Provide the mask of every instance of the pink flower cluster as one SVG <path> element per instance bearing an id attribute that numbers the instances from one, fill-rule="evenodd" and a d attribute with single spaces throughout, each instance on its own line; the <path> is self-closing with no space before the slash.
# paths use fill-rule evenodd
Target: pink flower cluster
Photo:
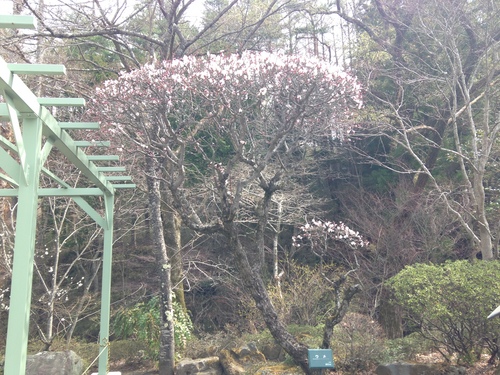
<path id="1" fill-rule="evenodd" d="M 299 228 L 301 232 L 299 235 L 293 237 L 293 244 L 295 247 L 299 247 L 305 242 L 317 247 L 322 247 L 323 252 L 328 246 L 329 240 L 337 241 L 341 241 L 352 247 L 364 247 L 368 245 L 368 242 L 357 232 L 348 227 L 345 223 L 341 222 L 335 223 L 335 222 L 313 219 L 311 222 L 304 225 Z"/>
<path id="2" fill-rule="evenodd" d="M 212 123 L 221 126 L 230 126 L 239 115 L 254 119 L 256 114 L 280 126 L 295 115 L 300 108 L 301 114 L 301 128 L 310 132 L 328 129 L 328 134 L 347 134 L 350 129 L 346 120 L 354 108 L 362 105 L 361 88 L 354 77 L 323 61 L 311 57 L 291 56 L 281 54 L 245 52 L 241 55 L 209 55 L 202 57 L 189 56 L 155 65 L 147 65 L 138 70 L 122 74 L 119 78 L 105 82 L 104 86 L 96 91 L 94 105 L 101 121 L 118 127 L 129 125 L 142 121 L 158 121 L 158 113 L 174 119 L 177 126 L 217 117 Z"/>

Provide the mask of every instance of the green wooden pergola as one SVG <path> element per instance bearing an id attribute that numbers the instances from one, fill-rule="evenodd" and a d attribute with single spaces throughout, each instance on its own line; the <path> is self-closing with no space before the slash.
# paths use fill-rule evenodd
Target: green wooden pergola
<path id="1" fill-rule="evenodd" d="M 118 160 L 118 156 L 108 155 L 86 155 L 82 148 L 92 146 L 109 146 L 109 141 L 90 142 L 74 140 L 66 131 L 72 129 L 99 129 L 99 123 L 76 123 L 58 122 L 46 107 L 69 106 L 77 107 L 85 105 L 84 99 L 74 98 L 37 98 L 18 75 L 48 75 L 65 74 L 65 67 L 61 65 L 23 64 L 8 64 L 0 56 L 0 93 L 3 99 L 0 103 L 0 127 L 9 127 L 14 138 L 10 140 L 0 135 L 0 179 L 6 182 L 8 187 L 0 190 L 0 197 L 18 197 L 17 210 L 8 326 L 4 370 L 5 375 L 25 375 L 26 365 L 34 260 L 38 199 L 47 196 L 70 197 L 103 229 L 102 286 L 101 298 L 99 375 L 108 374 L 108 349 L 114 208 L 116 189 L 135 188 L 134 184 L 125 182 L 131 180 L 130 176 L 105 175 L 109 172 L 124 172 L 124 167 L 99 166 L 95 163 Z M 73 187 L 44 166 L 50 154 L 55 148 L 86 177 L 87 183 L 85 187 Z M 0 28 L 35 28 L 34 17 L 28 16 L 0 15 Z M 103 215 L 84 199 L 89 196 L 99 196 L 104 203 Z M 41 174 L 46 175 L 57 184 L 58 188 L 42 188 L 39 183 Z"/>

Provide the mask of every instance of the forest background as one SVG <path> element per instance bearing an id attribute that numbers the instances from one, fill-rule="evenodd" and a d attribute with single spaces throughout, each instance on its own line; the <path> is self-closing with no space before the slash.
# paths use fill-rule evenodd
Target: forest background
<path id="1" fill-rule="evenodd" d="M 189 337 L 219 332 L 257 332 L 266 328 L 293 360 L 307 372 L 307 345 L 289 331 L 290 324 L 325 327 L 318 345 L 331 347 L 333 330 L 351 309 L 350 319 L 364 328 L 377 321 L 376 335 L 396 339 L 415 332 L 427 337 L 446 357 L 458 352 L 462 361 L 469 362 L 486 346 L 494 360 L 499 349 L 486 333 L 499 330 L 481 320 L 498 304 L 496 269 L 500 225 L 498 210 L 499 49 L 499 4 L 497 0 L 249 1 L 206 0 L 202 9 L 196 1 L 163 0 L 112 3 L 98 1 L 13 1 L 12 14 L 34 14 L 38 23 L 36 32 L 2 31 L 2 56 L 7 62 L 58 63 L 68 67 L 66 78 L 25 78 L 37 96 L 87 97 L 87 111 L 57 108 L 56 117 L 62 121 L 100 120 L 101 133 L 74 132 L 75 138 L 110 140 L 139 187 L 132 192 L 120 192 L 116 208 L 113 305 L 116 338 L 152 334 L 141 339 L 159 344 L 153 355 L 162 374 L 170 374 Z M 69 200 L 46 198 L 40 201 L 32 317 L 33 340 L 39 339 L 48 350 L 57 339 L 96 341 L 101 247 L 100 229 Z M 422 263 L 446 274 L 468 275 L 450 285 L 459 297 L 472 300 L 478 314 L 470 325 L 482 327 L 469 345 L 451 344 L 435 324 L 442 316 L 425 316 L 412 296 L 421 290 L 450 286 L 425 273 Z M 1 322 L 7 321 L 16 200 L 2 199 L 0 283 Z M 266 73 L 256 68 L 253 78 L 227 92 L 191 76 L 217 73 L 248 60 L 250 69 L 261 63 L 250 56 L 278 56 L 285 60 Z M 55 156 L 48 161 L 51 169 L 76 185 L 82 177 Z M 309 74 L 296 73 L 285 56 L 300 56 Z M 279 74 L 290 78 L 289 85 L 271 88 L 268 83 Z M 315 74 L 326 66 L 342 68 L 329 79 Z M 175 78 L 189 90 L 167 91 Z M 462 320 L 460 342 L 473 337 Z M 142 330 L 155 319 L 163 322 L 157 331 Z M 2 124 L 2 138 L 12 139 L 8 126 Z M 247 90 L 247 101 L 236 100 L 236 94 Z M 150 83 L 147 74 L 160 74 Z M 447 307 L 447 318 L 457 319 Z M 210 100 L 211 110 L 200 104 Z M 462 259 L 471 267 L 462 270 Z M 127 84 L 138 91 L 126 92 Z"/>

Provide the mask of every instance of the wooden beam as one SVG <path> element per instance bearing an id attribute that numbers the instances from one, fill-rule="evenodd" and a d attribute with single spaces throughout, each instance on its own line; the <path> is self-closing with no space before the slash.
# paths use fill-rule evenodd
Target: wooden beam
<path id="1" fill-rule="evenodd" d="M 14 74 L 37 75 L 66 75 L 66 69 L 64 65 L 54 64 L 26 64 L 10 63 L 6 65 Z"/>
<path id="2" fill-rule="evenodd" d="M 100 130 L 100 124 L 97 122 L 59 122 L 59 126 L 64 130 L 79 129 Z"/>
<path id="3" fill-rule="evenodd" d="M 97 167 L 97 171 L 102 172 L 126 172 L 126 168 L 124 167 L 116 166 L 113 166 L 109 167 Z"/>
<path id="4" fill-rule="evenodd" d="M 33 16 L 13 15 L 0 15 L 0 28 L 23 29 L 35 29 L 36 27 L 35 19 Z"/>
<path id="5" fill-rule="evenodd" d="M 63 196 L 75 197 L 92 196 L 103 196 L 104 192 L 98 188 L 44 188 L 38 190 L 38 195 L 41 196 L 56 196 L 54 197 Z"/>
<path id="6" fill-rule="evenodd" d="M 90 161 L 119 161 L 119 156 L 117 155 L 88 155 L 87 158 Z"/>
<path id="7" fill-rule="evenodd" d="M 112 186 L 116 189 L 134 189 L 136 188 L 136 184 L 113 184 Z"/>
<path id="8" fill-rule="evenodd" d="M 105 179 L 107 181 L 131 181 L 132 179 L 132 177 L 130 176 L 106 176 Z"/>
<path id="9" fill-rule="evenodd" d="M 109 147 L 110 145 L 110 141 L 74 141 L 74 145 L 78 147 Z"/>
<path id="10" fill-rule="evenodd" d="M 38 98 L 38 102 L 40 105 L 47 106 L 68 107 L 68 106 L 81 107 L 85 106 L 85 99 L 81 98 Z"/>

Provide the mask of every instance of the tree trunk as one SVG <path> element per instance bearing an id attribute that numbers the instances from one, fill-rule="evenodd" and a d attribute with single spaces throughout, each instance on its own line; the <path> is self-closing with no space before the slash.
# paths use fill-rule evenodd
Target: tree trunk
<path id="1" fill-rule="evenodd" d="M 335 307 L 331 313 L 326 317 L 321 348 L 328 349 L 332 340 L 334 327 L 342 321 L 348 310 L 349 305 L 353 298 L 360 290 L 360 286 L 358 284 L 349 286 L 341 294 L 341 289 L 347 280 L 347 275 L 344 275 L 334 283 L 334 296 L 333 296 Z"/>
<path id="2" fill-rule="evenodd" d="M 281 287 L 281 278 L 282 274 L 279 271 L 279 258 L 278 254 L 279 236 L 281 232 L 281 228 L 282 212 L 283 212 L 282 205 L 282 200 L 279 200 L 277 204 L 278 205 L 277 210 L 277 221 L 273 238 L 273 278 L 279 294 L 281 301 L 283 298 Z"/>
<path id="3" fill-rule="evenodd" d="M 159 172 L 159 165 L 158 160 L 153 156 L 149 155 L 146 157 L 147 173 L 148 199 L 149 206 L 151 230 L 155 247 L 155 256 L 159 265 L 160 289 L 160 300 L 161 324 L 160 337 L 159 360 L 159 375 L 174 375 L 175 355 L 174 327 L 173 320 L 172 293 L 172 287 L 170 278 L 171 274 L 171 265 L 167 253 L 167 248 L 163 228 L 163 223 L 161 215 L 161 204 L 160 181 L 157 176 Z"/>
<path id="4" fill-rule="evenodd" d="M 430 121 L 430 127 L 434 130 L 430 133 L 429 137 L 435 146 L 430 149 L 428 153 L 425 161 L 425 165 L 429 171 L 433 170 L 436 164 L 440 152 L 444 134 L 446 130 L 446 119 L 449 118 L 449 113 L 443 113 L 441 117 L 434 121 Z M 429 180 L 430 176 L 425 173 L 421 173 L 417 175 L 413 190 L 415 194 L 419 195 L 423 192 Z"/>
<path id="5" fill-rule="evenodd" d="M 259 270 L 253 270 L 248 260 L 247 255 L 238 237 L 238 226 L 233 222 L 225 222 L 226 236 L 228 237 L 229 245 L 235 256 L 235 260 L 242 280 L 247 291 L 255 301 L 257 307 L 261 313 L 267 327 L 275 340 L 293 359 L 302 369 L 307 374 L 311 374 L 307 361 L 308 348 L 287 331 L 284 325 L 279 318 L 267 292 L 261 276 Z"/>
<path id="6" fill-rule="evenodd" d="M 390 296 L 387 291 L 383 291 L 381 297 L 379 312 L 379 321 L 388 339 L 395 339 L 403 337 L 403 329 L 402 322 L 401 313 L 397 307 L 390 303 Z"/>
<path id="7" fill-rule="evenodd" d="M 490 260 L 494 259 L 492 237 L 487 216 L 486 215 L 486 198 L 483 183 L 485 172 L 486 161 L 482 160 L 476 161 L 476 170 L 473 177 L 473 181 L 474 197 L 476 201 L 476 215 L 478 224 L 479 238 L 479 242 L 478 246 L 483 260 Z"/>
<path id="8" fill-rule="evenodd" d="M 179 215 L 168 208 L 164 207 L 162 213 L 163 213 L 165 232 L 165 240 L 167 247 L 168 256 L 171 261 L 171 278 L 172 288 L 177 302 L 186 312 L 187 310 L 185 300 L 183 284 L 184 273 L 183 270 L 182 247 L 181 232 L 182 221 Z"/>

